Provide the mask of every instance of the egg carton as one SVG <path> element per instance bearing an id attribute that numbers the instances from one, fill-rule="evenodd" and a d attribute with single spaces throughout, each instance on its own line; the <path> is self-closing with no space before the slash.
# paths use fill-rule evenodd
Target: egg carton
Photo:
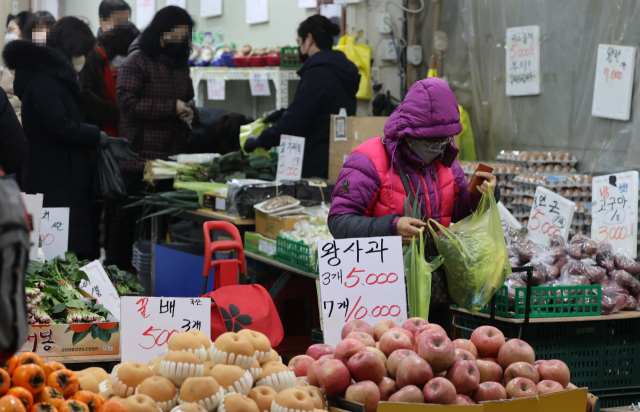
<path id="1" fill-rule="evenodd" d="M 496 160 L 522 166 L 541 165 L 552 163 L 574 166 L 578 163 L 578 159 L 570 153 L 562 152 L 539 152 L 517 151 L 501 151 Z"/>
<path id="2" fill-rule="evenodd" d="M 573 174 L 564 174 L 552 175 L 536 173 L 531 174 L 521 174 L 513 179 L 514 183 L 519 183 L 534 186 L 542 186 L 548 188 L 563 188 L 567 189 L 584 188 L 591 188 L 592 184 L 592 179 L 589 175 Z"/>
<path id="3" fill-rule="evenodd" d="M 465 161 L 460 161 L 459 163 L 462 169 L 466 175 L 472 175 L 475 171 L 479 165 L 481 163 L 494 169 L 492 173 L 496 176 L 515 176 L 523 172 L 524 169 L 507 163 L 499 162 L 483 162 L 475 161 L 471 162 Z"/>

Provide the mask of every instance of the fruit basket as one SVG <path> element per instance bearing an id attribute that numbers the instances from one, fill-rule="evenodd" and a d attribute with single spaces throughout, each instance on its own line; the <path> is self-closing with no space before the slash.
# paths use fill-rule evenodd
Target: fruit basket
<path id="1" fill-rule="evenodd" d="M 316 267 L 317 257 L 317 250 L 313 256 L 309 253 L 309 246 L 308 246 L 302 242 L 296 242 L 277 235 L 276 254 L 276 260 L 308 272 L 317 274 L 318 272 Z"/>

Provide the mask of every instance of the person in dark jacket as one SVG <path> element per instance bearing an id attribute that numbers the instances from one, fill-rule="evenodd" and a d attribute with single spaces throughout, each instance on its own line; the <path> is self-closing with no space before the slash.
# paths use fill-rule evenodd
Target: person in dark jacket
<path id="1" fill-rule="evenodd" d="M 6 92 L 0 87 L 0 168 L 8 175 L 12 174 L 21 169 L 26 162 L 27 154 L 27 141 L 18 118 L 9 100 Z"/>
<path id="2" fill-rule="evenodd" d="M 26 24 L 25 30 L 22 32 L 23 39 L 32 41 L 40 45 L 46 45 L 49 34 L 56 22 L 55 17 L 50 13 L 46 11 L 39 11 L 32 14 Z"/>
<path id="3" fill-rule="evenodd" d="M 297 72 L 301 79 L 292 103 L 282 114 L 281 118 L 262 132 L 260 136 L 251 136 L 245 143 L 244 150 L 249 153 L 259 147 L 268 148 L 279 145 L 281 134 L 305 137 L 305 141 L 302 177 L 328 178 L 330 122 L 330 115 L 339 113 L 341 108 L 345 108 L 349 116 L 355 115 L 357 102 L 356 95 L 360 81 L 357 67 L 349 60 L 343 52 L 332 50 L 334 36 L 340 34 L 340 28 L 324 16 L 314 15 L 305 20 L 298 28 L 298 42 L 301 59 L 304 63 L 301 69 Z"/>
<path id="4" fill-rule="evenodd" d="M 86 23 L 74 17 L 66 17 L 59 20 L 48 37 L 51 47 L 43 47 L 29 41 L 19 40 L 11 42 L 5 47 L 3 55 L 6 65 L 15 71 L 14 91 L 22 102 L 23 127 L 27 138 L 29 151 L 23 179 L 23 189 L 29 194 L 44 193 L 44 207 L 70 207 L 68 250 L 77 253 L 80 259 L 91 258 L 92 240 L 89 218 L 89 198 L 93 177 L 90 150 L 100 147 L 111 151 L 116 158 L 131 158 L 126 147 L 127 140 L 108 137 L 95 126 L 86 123 L 80 92 L 78 73 L 84 65 L 85 56 L 94 46 L 96 40 Z"/>
<path id="5" fill-rule="evenodd" d="M 188 103 L 194 98 L 194 92 L 188 64 L 191 36 L 194 24 L 188 13 L 180 7 L 168 6 L 157 12 L 152 21 L 132 46 L 130 54 L 118 71 L 116 98 L 122 115 L 118 127 L 121 136 L 129 140 L 133 150 L 140 155 L 135 161 L 120 162 L 121 173 L 129 196 L 139 196 L 145 188 L 143 177 L 144 166 L 148 160 L 161 159 L 167 160 L 170 155 L 186 153 L 189 128 L 185 122 L 194 122 L 196 111 Z M 118 202 L 112 223 L 106 262 L 125 268 L 130 267 L 135 230 L 135 224 L 141 208 L 124 208 L 132 202 L 128 199 Z"/>

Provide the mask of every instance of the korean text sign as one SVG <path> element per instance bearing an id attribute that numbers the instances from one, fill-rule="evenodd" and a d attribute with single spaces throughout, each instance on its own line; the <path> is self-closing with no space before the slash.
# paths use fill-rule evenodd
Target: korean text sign
<path id="1" fill-rule="evenodd" d="M 592 108 L 592 115 L 600 117 L 626 121 L 630 119 L 630 114 L 633 84 L 634 84 L 635 47 L 600 44 L 598 48 Z"/>
<path id="2" fill-rule="evenodd" d="M 535 95 L 540 94 L 540 26 L 527 26 L 508 28 L 506 32 L 506 96 L 512 96 Z"/>
<path id="3" fill-rule="evenodd" d="M 159 297 L 121 297 L 122 362 L 133 360 L 147 364 L 151 360 L 165 355 L 166 346 L 169 340 L 174 334 L 191 330 L 199 330 L 210 337 L 211 303 L 211 298 L 181 298 Z"/>
<path id="4" fill-rule="evenodd" d="M 594 177 L 592 185 L 592 224 L 591 235 L 593 239 L 602 242 L 607 241 L 613 245 L 614 251 L 619 248 L 624 248 L 625 252 L 633 258 L 637 258 L 637 233 L 636 235 L 638 212 L 638 172 L 633 171 L 617 174 Z"/>
<path id="5" fill-rule="evenodd" d="M 276 177 L 276 181 L 289 180 L 299 180 L 301 177 L 302 168 L 304 157 L 304 150 L 305 140 L 303 137 L 299 137 L 286 135 L 281 135 L 279 151 L 278 167 Z"/>
<path id="6" fill-rule="evenodd" d="M 378 237 L 354 239 L 337 239 L 318 242 L 320 301 L 322 315 L 324 343 L 334 346 L 341 341 L 341 332 L 344 325 L 353 320 L 362 320 L 373 326 L 380 319 L 390 319 L 401 325 L 407 318 L 407 306 L 401 237 Z"/>
<path id="7" fill-rule="evenodd" d="M 570 201 L 559 195 L 543 187 L 538 186 L 535 193 L 533 205 L 529 216 L 528 231 L 527 238 L 537 243 L 546 245 L 550 237 L 557 234 L 561 235 L 566 242 L 575 210 L 575 203 Z"/>
<path id="8" fill-rule="evenodd" d="M 58 256 L 64 256 L 68 249 L 69 225 L 69 220 L 70 208 L 43 208 L 40 229 L 40 236 L 42 240 L 42 248 L 47 261 L 51 260 Z"/>

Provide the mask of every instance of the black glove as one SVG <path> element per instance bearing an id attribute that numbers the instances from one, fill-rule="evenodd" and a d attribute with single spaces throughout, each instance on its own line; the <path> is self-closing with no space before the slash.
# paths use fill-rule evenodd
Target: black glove
<path id="1" fill-rule="evenodd" d="M 283 114 L 286 109 L 282 108 L 284 109 L 274 110 L 267 113 L 267 117 L 265 118 L 264 123 L 273 123 L 277 121 L 281 118 Z"/>
<path id="2" fill-rule="evenodd" d="M 100 148 L 109 150 L 114 157 L 118 160 L 135 160 L 139 155 L 132 151 L 127 147 L 128 143 L 128 140 L 124 138 L 118 138 L 110 136 L 103 132 L 101 132 L 99 144 Z"/>
<path id="3" fill-rule="evenodd" d="M 254 135 L 250 135 L 245 142 L 244 146 L 244 150 L 247 154 L 252 152 L 259 147 L 260 147 L 259 137 Z"/>

